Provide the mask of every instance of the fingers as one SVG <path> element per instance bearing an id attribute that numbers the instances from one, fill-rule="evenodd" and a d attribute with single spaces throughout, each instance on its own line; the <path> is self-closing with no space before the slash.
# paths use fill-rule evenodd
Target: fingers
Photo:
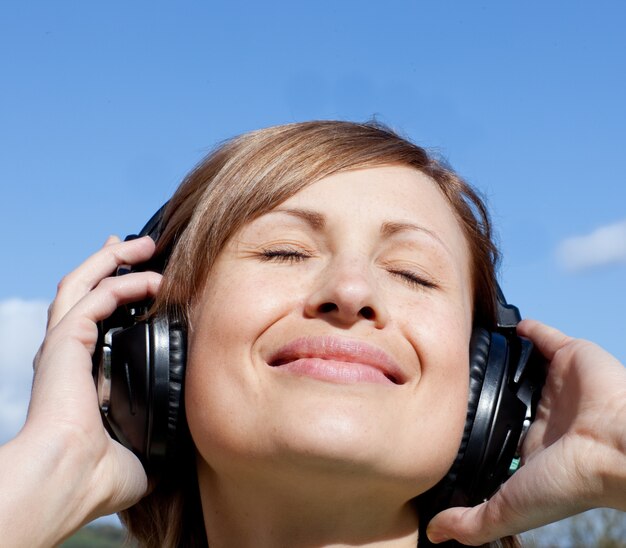
<path id="1" fill-rule="evenodd" d="M 48 330 L 53 329 L 72 307 L 99 284 L 101 280 L 113 274 L 120 265 L 129 264 L 137 264 L 147 261 L 152 255 L 154 251 L 154 242 L 148 237 L 140 238 L 126 242 L 120 242 L 117 237 L 113 236 L 108 238 L 103 247 L 67 276 L 59 283 L 57 295 L 49 310 L 48 319 Z"/>
<path id="2" fill-rule="evenodd" d="M 162 277 L 159 273 L 151 272 L 139 272 L 117 277 L 107 278 L 101 281 L 95 288 L 80 299 L 48 333 L 44 346 L 54 346 L 57 340 L 66 344 L 72 339 L 77 340 L 91 352 L 97 340 L 97 332 L 96 323 L 110 316 L 120 305 L 152 298 L 157 294 Z"/>
<path id="3" fill-rule="evenodd" d="M 103 246 L 104 247 L 111 245 L 115 243 L 119 243 L 121 241 L 119 237 L 115 235 L 110 235 L 105 242 Z"/>
<path id="4" fill-rule="evenodd" d="M 555 353 L 573 340 L 573 339 L 554 328 L 535 320 L 525 319 L 517 325 L 517 333 L 522 336 L 526 337 L 532 341 L 544 357 L 551 361 Z"/>
<path id="5" fill-rule="evenodd" d="M 154 272 L 140 272 L 117 277 L 109 277 L 120 265 L 141 263 L 149 259 L 154 252 L 154 242 L 148 237 L 122 242 L 115 236 L 109 236 L 103 247 L 64 279 L 59 285 L 57 296 L 49 309 L 49 317 L 46 337 L 34 360 L 34 369 L 37 370 L 44 351 L 56 347 L 60 342 L 66 350 L 78 342 L 86 351 L 93 352 L 97 336 L 96 323 L 108 317 L 121 305 L 155 297 L 160 283 L 161 275 Z M 62 321 L 65 327 L 61 331 L 57 329 Z"/>
<path id="6" fill-rule="evenodd" d="M 154 297 L 160 284 L 161 275 L 154 272 L 140 272 L 103 280 L 95 289 L 84 296 L 46 336 L 34 365 L 34 376 L 27 422 L 37 425 L 53 423 L 77 424 L 90 423 L 88 431 L 95 432 L 103 429 L 95 399 L 96 393 L 92 375 L 92 357 L 98 338 L 97 322 L 108 317 L 121 305 Z M 82 433 L 85 427 L 81 426 L 77 429 Z"/>
<path id="7" fill-rule="evenodd" d="M 124 304 L 140 301 L 154 297 L 158 290 L 162 276 L 155 272 L 139 272 L 117 277 L 106 278 L 99 283 L 96 288 L 80 299 L 64 317 L 65 322 L 70 323 L 84 318 L 94 323 L 106 319 L 119 307 Z"/>

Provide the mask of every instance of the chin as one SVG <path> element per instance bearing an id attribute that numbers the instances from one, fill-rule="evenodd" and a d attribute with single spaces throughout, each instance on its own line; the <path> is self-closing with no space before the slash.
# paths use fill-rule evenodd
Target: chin
<path id="1" fill-rule="evenodd" d="M 282 475 L 305 482 L 328 481 L 347 486 L 354 483 L 392 489 L 406 500 L 418 495 L 433 485 L 446 473 L 456 454 L 458 443 L 450 438 L 450 429 L 435 428 L 431 421 L 405 420 L 406 410 L 396 392 L 367 385 L 342 386 L 299 379 L 299 385 L 305 390 L 277 390 L 268 405 L 255 408 L 245 406 L 230 410 L 228 427 L 224 427 L 224 420 L 209 424 L 202 416 L 190 420 L 190 428 L 200 455 L 216 473 L 241 474 L 242 469 L 273 478 Z"/>

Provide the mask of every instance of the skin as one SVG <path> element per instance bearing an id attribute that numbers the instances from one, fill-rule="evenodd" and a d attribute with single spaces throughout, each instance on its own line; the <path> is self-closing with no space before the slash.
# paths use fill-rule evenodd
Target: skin
<path id="1" fill-rule="evenodd" d="M 299 545 L 331 545 L 362 541 L 366 537 L 391 544 L 415 535 L 416 520 L 408 501 L 442 478 L 456 455 L 465 418 L 468 383 L 468 347 L 473 319 L 467 243 L 449 205 L 431 179 L 407 167 L 392 166 L 338 173 L 315 183 L 237 232 L 219 256 L 193 315 L 186 389 L 187 418 L 198 452 L 200 484 L 210 545 Z M 397 365 L 402 383 L 344 382 L 305 371 L 269 366 L 274 353 L 303 337 L 328 337 L 347 345 L 365 342 L 385 352 Z"/>

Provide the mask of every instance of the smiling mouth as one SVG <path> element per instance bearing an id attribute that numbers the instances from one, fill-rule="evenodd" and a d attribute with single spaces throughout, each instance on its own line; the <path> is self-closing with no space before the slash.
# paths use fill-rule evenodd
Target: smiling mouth
<path id="1" fill-rule="evenodd" d="M 369 365 L 358 363 L 341 361 L 322 358 L 309 357 L 292 360 L 279 360 L 269 364 L 273 367 L 280 368 L 291 373 L 323 380 L 333 381 L 344 384 L 370 383 L 381 384 L 400 384 L 394 376 Z"/>
<path id="2" fill-rule="evenodd" d="M 381 349 L 356 340 L 328 336 L 326 337 L 300 338 L 287 344 L 274 354 L 267 363 L 272 367 L 291 374 L 344 384 L 367 383 L 401 385 L 405 382 L 399 367 L 392 358 Z"/>

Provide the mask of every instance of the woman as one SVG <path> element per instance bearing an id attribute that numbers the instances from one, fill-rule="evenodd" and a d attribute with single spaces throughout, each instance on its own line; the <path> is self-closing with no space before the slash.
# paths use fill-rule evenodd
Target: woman
<path id="1" fill-rule="evenodd" d="M 214 152 L 186 179 L 169 204 L 155 257 L 170 256 L 163 278 L 155 271 L 110 278 L 119 265 L 144 263 L 154 255 L 154 245 L 147 237 L 123 243 L 111 237 L 104 248 L 62 281 L 50 312 L 48 333 L 36 360 L 32 399 L 25 428 L 2 449 L 3 491 L 12 503 L 11 519 L 37 519 L 37 529 L 12 521 L 13 544 L 49 545 L 96 516 L 129 508 L 123 519 L 147 546 L 235 546 L 417 545 L 419 518 L 411 502 L 438 482 L 452 465 L 460 443 L 467 408 L 469 339 L 474 325 L 490 326 L 494 320 L 496 254 L 483 204 L 466 184 L 415 146 L 382 128 L 341 122 L 315 122 L 261 130 L 233 140 Z M 449 510 L 434 519 L 428 532 L 434 542 L 454 537 L 469 543 L 483 543 L 602 503 L 624 509 L 625 439 L 616 419 L 607 425 L 606 414 L 623 418 L 624 372 L 620 364 L 597 347 L 570 339 L 538 323 L 526 321 L 518 327 L 552 362 L 538 417 L 524 445 L 525 466 L 487 503 L 471 510 Z M 164 314 L 185 323 L 189 336 L 185 397 L 186 418 L 193 446 L 159 484 L 151 486 L 137 458 L 107 436 L 99 416 L 90 362 L 97 335 L 95 323 L 111 315 L 119 305 L 155 297 L 154 315 Z M 571 392 L 576 386 L 578 407 L 558 394 Z"/>

